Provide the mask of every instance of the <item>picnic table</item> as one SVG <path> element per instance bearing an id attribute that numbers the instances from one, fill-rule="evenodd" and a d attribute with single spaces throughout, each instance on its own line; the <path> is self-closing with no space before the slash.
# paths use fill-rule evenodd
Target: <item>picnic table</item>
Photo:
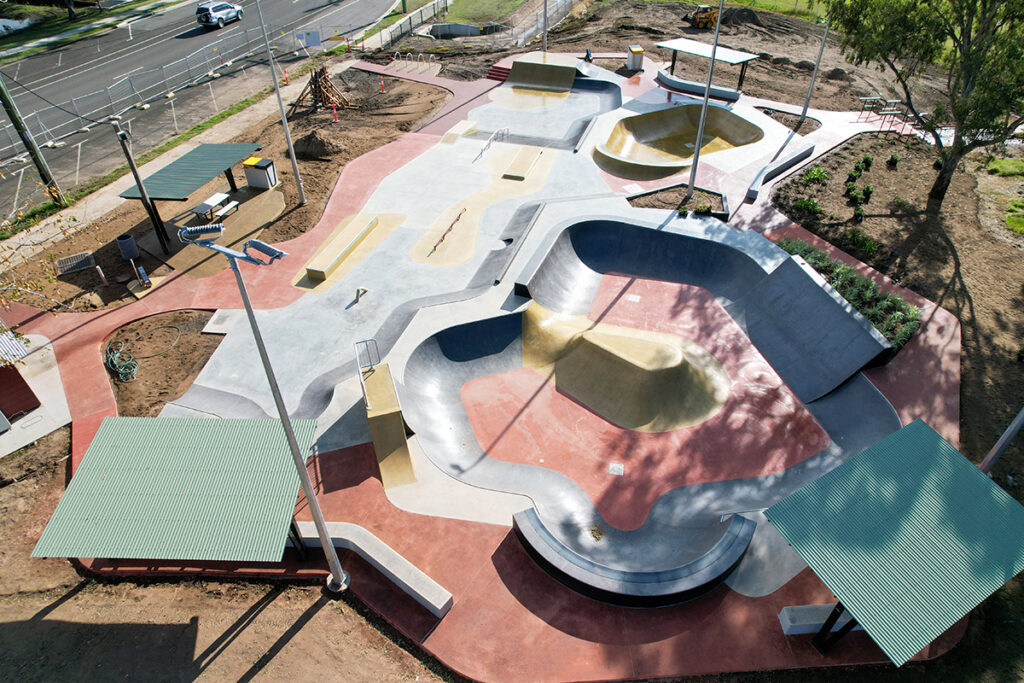
<path id="1" fill-rule="evenodd" d="M 209 197 L 200 204 L 192 209 L 192 212 L 198 216 L 203 216 L 207 218 L 211 218 L 214 211 L 224 202 L 228 199 L 228 195 L 224 193 L 215 193 Z"/>

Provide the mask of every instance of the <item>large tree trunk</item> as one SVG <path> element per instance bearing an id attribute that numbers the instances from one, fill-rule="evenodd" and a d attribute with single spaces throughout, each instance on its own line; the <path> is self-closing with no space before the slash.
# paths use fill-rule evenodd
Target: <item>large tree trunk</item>
<path id="1" fill-rule="evenodd" d="M 69 21 L 74 21 L 77 17 L 74 6 L 74 0 L 64 0 L 65 5 L 68 13 L 68 17 Z"/>
<path id="2" fill-rule="evenodd" d="M 943 201 L 957 167 L 963 155 L 952 153 L 943 160 L 944 162 L 929 193 L 929 205 L 939 206 Z"/>

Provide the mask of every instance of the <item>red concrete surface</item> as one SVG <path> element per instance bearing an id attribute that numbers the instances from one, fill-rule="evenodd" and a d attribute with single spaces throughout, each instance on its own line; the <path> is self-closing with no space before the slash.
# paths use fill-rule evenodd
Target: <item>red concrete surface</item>
<path id="1" fill-rule="evenodd" d="M 646 433 L 620 428 L 596 414 L 533 370 L 526 368 L 467 382 L 461 394 L 478 440 L 484 450 L 497 459 L 547 467 L 565 474 L 581 486 L 610 525 L 627 530 L 641 527 L 656 499 L 671 489 L 690 484 L 767 475 L 784 470 L 823 450 L 829 443 L 827 434 L 748 340 L 745 334 L 707 290 L 694 286 L 615 275 L 605 275 L 588 316 L 593 320 L 631 328 L 678 335 L 701 345 L 721 363 L 732 381 L 729 399 L 717 415 L 698 425 L 665 433 Z M 623 476 L 609 474 L 609 463 L 623 463 Z"/>

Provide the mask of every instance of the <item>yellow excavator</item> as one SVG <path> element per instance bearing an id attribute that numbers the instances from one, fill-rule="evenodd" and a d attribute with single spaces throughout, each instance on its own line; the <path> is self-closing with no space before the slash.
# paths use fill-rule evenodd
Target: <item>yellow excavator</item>
<path id="1" fill-rule="evenodd" d="M 718 18 L 718 10 L 708 5 L 700 5 L 691 13 L 685 17 L 692 27 L 700 29 L 709 29 L 714 27 Z"/>

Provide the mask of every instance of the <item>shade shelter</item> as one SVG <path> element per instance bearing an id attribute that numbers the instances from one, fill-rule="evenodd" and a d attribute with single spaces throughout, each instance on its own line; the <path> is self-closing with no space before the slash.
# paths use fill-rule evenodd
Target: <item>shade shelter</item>
<path id="1" fill-rule="evenodd" d="M 33 557 L 71 557 L 170 560 L 210 560 L 252 562 L 280 562 L 283 556 L 299 489 L 299 478 L 279 419 L 107 418 L 103 421 L 33 551 Z M 316 427 L 316 420 L 292 420 L 300 451 L 308 458 Z"/>
<path id="2" fill-rule="evenodd" d="M 672 51 L 672 59 L 670 71 L 673 76 L 678 53 L 680 52 L 706 58 L 710 58 L 712 50 L 712 45 L 686 38 L 679 38 L 658 43 L 657 47 L 664 48 Z M 740 64 L 741 68 L 737 88 L 741 89 L 748 64 L 751 60 L 757 59 L 758 55 L 719 46 L 715 52 L 715 60 L 733 65 Z"/>
<path id="3" fill-rule="evenodd" d="M 257 144 L 201 144 L 142 181 L 152 205 L 153 213 L 158 224 L 153 227 L 166 238 L 167 233 L 155 205 L 156 200 L 173 201 L 187 201 L 190 195 L 219 174 L 224 173 L 233 192 L 238 189 L 231 167 L 250 156 L 262 147 Z M 122 192 L 119 196 L 128 199 L 143 199 L 137 184 Z"/>
<path id="4" fill-rule="evenodd" d="M 857 622 L 897 666 L 905 663 L 1024 568 L 1024 508 L 921 420 L 917 420 L 767 509 L 765 515 L 840 601 L 814 642 L 823 650 Z M 845 609 L 854 619 L 829 637 L 833 624 Z"/>

